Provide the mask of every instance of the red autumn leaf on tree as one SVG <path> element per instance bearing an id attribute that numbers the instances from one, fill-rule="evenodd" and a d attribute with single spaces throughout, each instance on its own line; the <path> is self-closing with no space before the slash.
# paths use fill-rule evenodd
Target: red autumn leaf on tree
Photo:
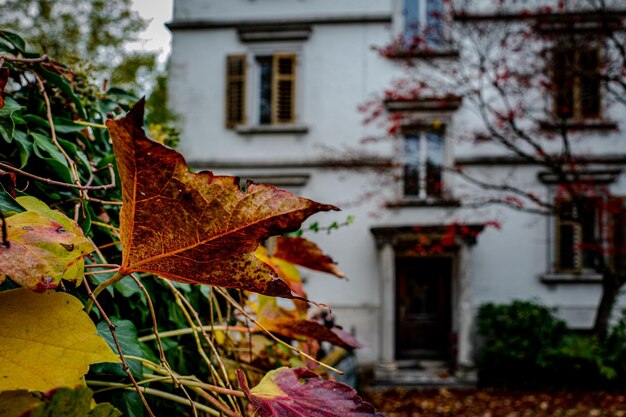
<path id="1" fill-rule="evenodd" d="M 216 176 L 210 171 L 190 173 L 181 154 L 147 138 L 143 129 L 144 100 L 141 100 L 124 118 L 106 121 L 112 140 L 122 187 L 123 206 L 120 216 L 120 224 L 123 255 L 120 273 L 147 272 L 180 282 L 238 288 L 264 294 L 291 298 L 295 296 L 284 281 L 277 276 L 272 268 L 255 257 L 254 253 L 260 242 L 273 235 L 283 234 L 297 229 L 304 219 L 317 212 L 338 209 L 333 206 L 320 204 L 269 185 L 249 183 L 245 192 L 240 189 L 238 177 Z"/>
<path id="2" fill-rule="evenodd" d="M 360 398 L 355 390 L 345 384 L 330 380 L 325 380 L 315 373 L 304 368 L 291 369 L 284 367 L 268 372 L 257 386 L 251 389 L 248 388 L 245 376 L 241 370 L 237 370 L 237 374 L 239 385 L 249 400 L 256 416 L 261 417 L 364 417 L 373 415 L 383 417 L 382 413 L 377 413 L 373 406 Z"/>
<path id="3" fill-rule="evenodd" d="M 345 279 L 345 275 L 337 268 L 336 264 L 331 257 L 323 253 L 321 249 L 314 243 L 306 239 L 297 237 L 277 237 L 274 250 L 272 256 L 278 258 L 288 261 L 294 264 L 318 271 L 329 273 L 337 276 Z"/>

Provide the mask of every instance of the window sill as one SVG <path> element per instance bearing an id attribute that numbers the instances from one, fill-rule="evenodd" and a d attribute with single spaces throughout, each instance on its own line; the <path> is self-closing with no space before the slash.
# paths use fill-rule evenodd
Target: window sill
<path id="1" fill-rule="evenodd" d="M 405 50 L 388 51 L 383 55 L 387 58 L 392 59 L 425 59 L 448 58 L 459 58 L 459 51 L 455 49 L 407 49 Z"/>
<path id="2" fill-rule="evenodd" d="M 565 127 L 569 130 L 598 130 L 600 131 L 617 130 L 618 126 L 615 121 L 594 119 L 584 120 L 569 120 L 565 122 Z M 557 131 L 562 129 L 562 125 L 553 121 L 544 120 L 539 122 L 540 128 L 549 131 Z"/>
<path id="3" fill-rule="evenodd" d="M 589 271 L 590 272 L 576 273 L 550 273 L 540 276 L 541 281 L 546 284 L 575 284 L 598 283 L 602 283 L 602 275 L 595 272 Z"/>
<path id="4" fill-rule="evenodd" d="M 386 208 L 394 208 L 417 207 L 460 207 L 461 205 L 460 200 L 450 199 L 434 199 L 403 199 L 395 201 L 391 201 L 386 203 Z"/>
<path id="5" fill-rule="evenodd" d="M 243 126 L 238 126 L 235 130 L 238 134 L 245 135 L 270 134 L 306 134 L 309 130 L 308 126 L 302 125 L 295 125 L 289 124 L 287 125 L 265 125 Z"/>

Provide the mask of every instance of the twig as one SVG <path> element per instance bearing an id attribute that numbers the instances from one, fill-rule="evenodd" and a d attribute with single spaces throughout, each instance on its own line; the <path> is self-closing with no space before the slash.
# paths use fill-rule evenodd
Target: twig
<path id="1" fill-rule="evenodd" d="M 75 184 L 71 184 L 63 182 L 53 180 L 48 178 L 42 177 L 29 173 L 18 168 L 12 166 L 3 162 L 0 162 L 0 167 L 30 178 L 43 182 L 50 185 L 55 185 L 61 187 L 77 189 L 82 190 L 104 190 L 114 188 L 116 187 L 115 180 L 115 176 L 111 164 L 108 164 L 109 170 L 110 170 L 111 180 L 109 184 L 97 186 L 88 186 Z"/>
<path id="2" fill-rule="evenodd" d="M 143 392 L 146 394 L 155 396 L 182 404 L 191 406 L 217 417 L 220 417 L 220 412 L 203 404 L 192 401 L 191 405 L 188 400 L 182 397 L 173 394 L 147 387 L 137 386 L 138 390 Z M 88 385 L 97 386 L 114 387 L 130 391 L 137 390 L 134 388 L 130 387 L 126 384 L 112 382 L 87 380 Z"/>
<path id="3" fill-rule="evenodd" d="M 54 121 L 53 123 L 52 109 L 49 98 L 46 92 L 44 83 L 39 75 L 34 71 L 35 80 L 36 79 L 45 102 L 46 106 L 46 112 L 47 118 L 50 128 L 51 135 L 51 139 L 52 143 L 56 146 L 63 155 L 67 162 L 71 171 L 75 184 L 82 186 L 76 165 L 74 161 L 72 160 L 58 141 L 56 135 Z"/>
<path id="4" fill-rule="evenodd" d="M 225 379 L 230 387 L 230 382 L 228 377 L 228 373 L 222 360 L 213 342 L 204 329 L 202 322 L 197 312 L 189 302 L 173 285 L 169 280 L 166 280 L 167 283 L 182 301 L 192 313 L 203 337 L 206 340 L 217 359 L 222 372 Z M 192 321 L 192 329 L 195 328 Z"/>
<path id="5" fill-rule="evenodd" d="M 192 390 L 200 395 L 207 400 L 225 414 L 230 417 L 237 417 L 241 414 L 234 412 L 228 408 L 216 398 L 200 388 L 200 384 L 193 384 L 196 386 L 189 386 Z M 155 372 L 166 375 L 172 371 L 170 371 L 156 366 L 156 364 L 138 357 L 133 357 L 133 359 L 141 360 L 144 365 Z M 231 399 L 232 396 L 241 397 L 243 393 L 238 391 L 225 389 L 224 388 L 220 390 Z M 179 380 L 182 385 L 189 385 L 187 381 L 180 375 L 175 373 L 174 374 Z M 200 383 L 202 386 L 213 388 L 219 388 L 209 384 Z"/>
<path id="6" fill-rule="evenodd" d="M 150 313 L 153 326 L 153 332 L 151 341 L 156 338 L 160 357 L 161 364 L 167 364 L 167 368 L 169 369 L 169 365 L 165 356 L 164 349 L 161 341 L 161 337 L 158 330 L 157 319 L 152 300 L 147 290 L 140 281 L 138 277 L 135 276 L 135 274 L 130 274 L 131 277 L 142 292 L 146 298 L 148 305 Z"/>
<path id="7" fill-rule="evenodd" d="M 195 329 L 198 331 L 203 328 L 206 331 L 229 331 L 245 333 L 250 333 L 255 331 L 255 328 L 234 326 L 222 325 L 206 325 L 201 327 L 196 325 Z M 195 330 L 192 328 L 183 328 L 181 329 L 172 330 L 170 331 L 160 332 L 160 337 L 163 338 L 175 337 L 178 336 L 192 334 Z M 143 342 L 151 341 L 156 339 L 156 334 L 151 334 L 144 336 L 138 338 L 138 341 Z"/>
<path id="8" fill-rule="evenodd" d="M 88 301 L 85 306 L 85 312 L 89 313 L 94 304 L 97 297 L 103 290 L 119 281 L 127 275 L 121 274 L 118 269 L 118 272 L 110 278 L 105 281 L 101 283 L 95 288 L 93 292 L 93 296 L 92 300 Z"/>
<path id="9" fill-rule="evenodd" d="M 134 388 L 139 395 L 148 413 L 152 417 L 156 417 L 153 413 L 129 368 L 120 345 L 117 335 L 115 331 L 116 327 L 110 320 L 101 306 L 98 302 L 88 283 L 88 279 L 84 279 L 83 282 L 92 303 L 95 304 L 103 319 L 107 324 L 117 349 L 124 370 L 128 376 L 132 383 Z"/>
<path id="10" fill-rule="evenodd" d="M 325 368 L 337 373 L 342 376 L 343 372 L 331 366 L 319 361 L 306 353 L 287 343 L 281 339 L 277 337 L 262 325 L 248 313 L 245 310 L 242 306 L 238 303 L 225 291 L 221 288 L 217 287 L 214 287 L 233 307 L 239 311 L 273 339 L 278 343 L 283 345 L 292 351 L 312 361 Z"/>
<path id="11" fill-rule="evenodd" d="M 4 55 L 0 55 L 0 58 L 4 60 L 12 62 L 25 63 L 38 63 L 49 62 L 50 58 L 46 55 L 42 55 L 41 57 L 35 58 L 31 58 L 15 57 L 10 55 L 6 55 L 2 54 Z"/>

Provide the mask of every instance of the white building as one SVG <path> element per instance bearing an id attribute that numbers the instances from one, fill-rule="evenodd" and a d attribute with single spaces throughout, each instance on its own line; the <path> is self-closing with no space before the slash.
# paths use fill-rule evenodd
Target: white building
<path id="1" fill-rule="evenodd" d="M 463 165 L 464 172 L 494 183 L 512 183 L 547 200 L 555 198 L 555 182 L 543 167 L 523 162 L 500 146 L 488 143 L 479 145 L 462 140 L 481 120 L 453 91 L 434 93 L 433 99 L 387 100 L 386 112 L 406 116 L 400 130 L 389 140 L 366 144 L 363 139 L 387 135 L 377 123 L 365 124 L 359 107 L 392 86 L 407 71 L 403 60 L 385 58 L 371 47 L 384 47 L 402 35 L 418 35 L 443 6 L 440 0 L 176 0 L 170 28 L 173 34 L 170 80 L 171 106 L 181 117 L 182 140 L 180 148 L 192 167 L 273 183 L 308 198 L 342 207 L 344 212 L 316 215 L 312 220 L 323 226 L 354 216 L 354 223 L 331 232 L 306 235 L 336 259 L 349 282 L 304 270 L 309 298 L 331 306 L 340 323 L 368 346 L 357 353 L 360 365 L 374 365 L 379 378 L 396 378 L 404 366 L 428 359 L 448 360 L 457 370 L 472 369 L 475 359 L 473 323 L 478 306 L 486 302 L 508 302 L 514 299 L 535 299 L 552 308 L 574 328 L 591 327 L 601 291 L 600 277 L 587 262 L 583 249 L 574 241 L 585 233 L 581 225 L 568 226 L 566 221 L 500 206 L 477 208 L 466 202 L 476 191 L 465 179 L 437 167 Z M 573 152 L 593 158 L 593 174 L 617 195 L 626 195 L 626 178 L 622 172 L 626 159 L 626 143 L 618 129 L 624 122 L 624 107 L 606 99 L 600 86 L 598 98 L 584 91 L 577 77 L 567 97 L 559 97 L 575 108 L 567 118 L 584 126 L 572 134 Z M 457 65 L 467 40 L 457 39 L 456 51 L 443 46 L 450 35 L 448 17 L 435 24 L 438 32 L 425 34 L 428 52 L 421 57 Z M 437 239 L 457 225 L 468 225 L 464 239 L 456 235 L 454 245 L 423 254 L 424 239 Z M 551 106 L 557 97 L 540 95 L 532 99 Z M 501 230 L 482 227 L 493 219 L 502 224 Z M 557 0 L 534 1 L 556 7 Z M 471 13 L 492 13 L 489 7 Z"/>

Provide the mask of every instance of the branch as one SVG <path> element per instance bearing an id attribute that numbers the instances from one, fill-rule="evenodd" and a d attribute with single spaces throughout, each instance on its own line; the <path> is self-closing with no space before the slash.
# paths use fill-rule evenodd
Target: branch
<path id="1" fill-rule="evenodd" d="M 55 185 L 60 187 L 77 189 L 80 190 L 104 190 L 114 188 L 116 187 L 115 180 L 115 173 L 114 175 L 112 164 L 108 164 L 110 175 L 110 183 L 105 185 L 95 186 L 90 186 L 74 184 L 70 184 L 63 182 L 52 180 L 48 178 L 38 176 L 27 172 L 6 163 L 0 161 L 0 167 L 30 178 L 43 182 L 50 185 Z"/>
<path id="2" fill-rule="evenodd" d="M 156 417 L 153 413 L 130 370 L 126 361 L 117 336 L 115 331 L 116 327 L 110 320 L 92 292 L 87 279 L 83 279 L 84 285 L 90 298 L 91 303 L 95 304 L 104 320 L 107 324 L 117 349 L 124 370 L 131 381 L 135 390 L 139 395 L 148 413 L 152 417 Z"/>

